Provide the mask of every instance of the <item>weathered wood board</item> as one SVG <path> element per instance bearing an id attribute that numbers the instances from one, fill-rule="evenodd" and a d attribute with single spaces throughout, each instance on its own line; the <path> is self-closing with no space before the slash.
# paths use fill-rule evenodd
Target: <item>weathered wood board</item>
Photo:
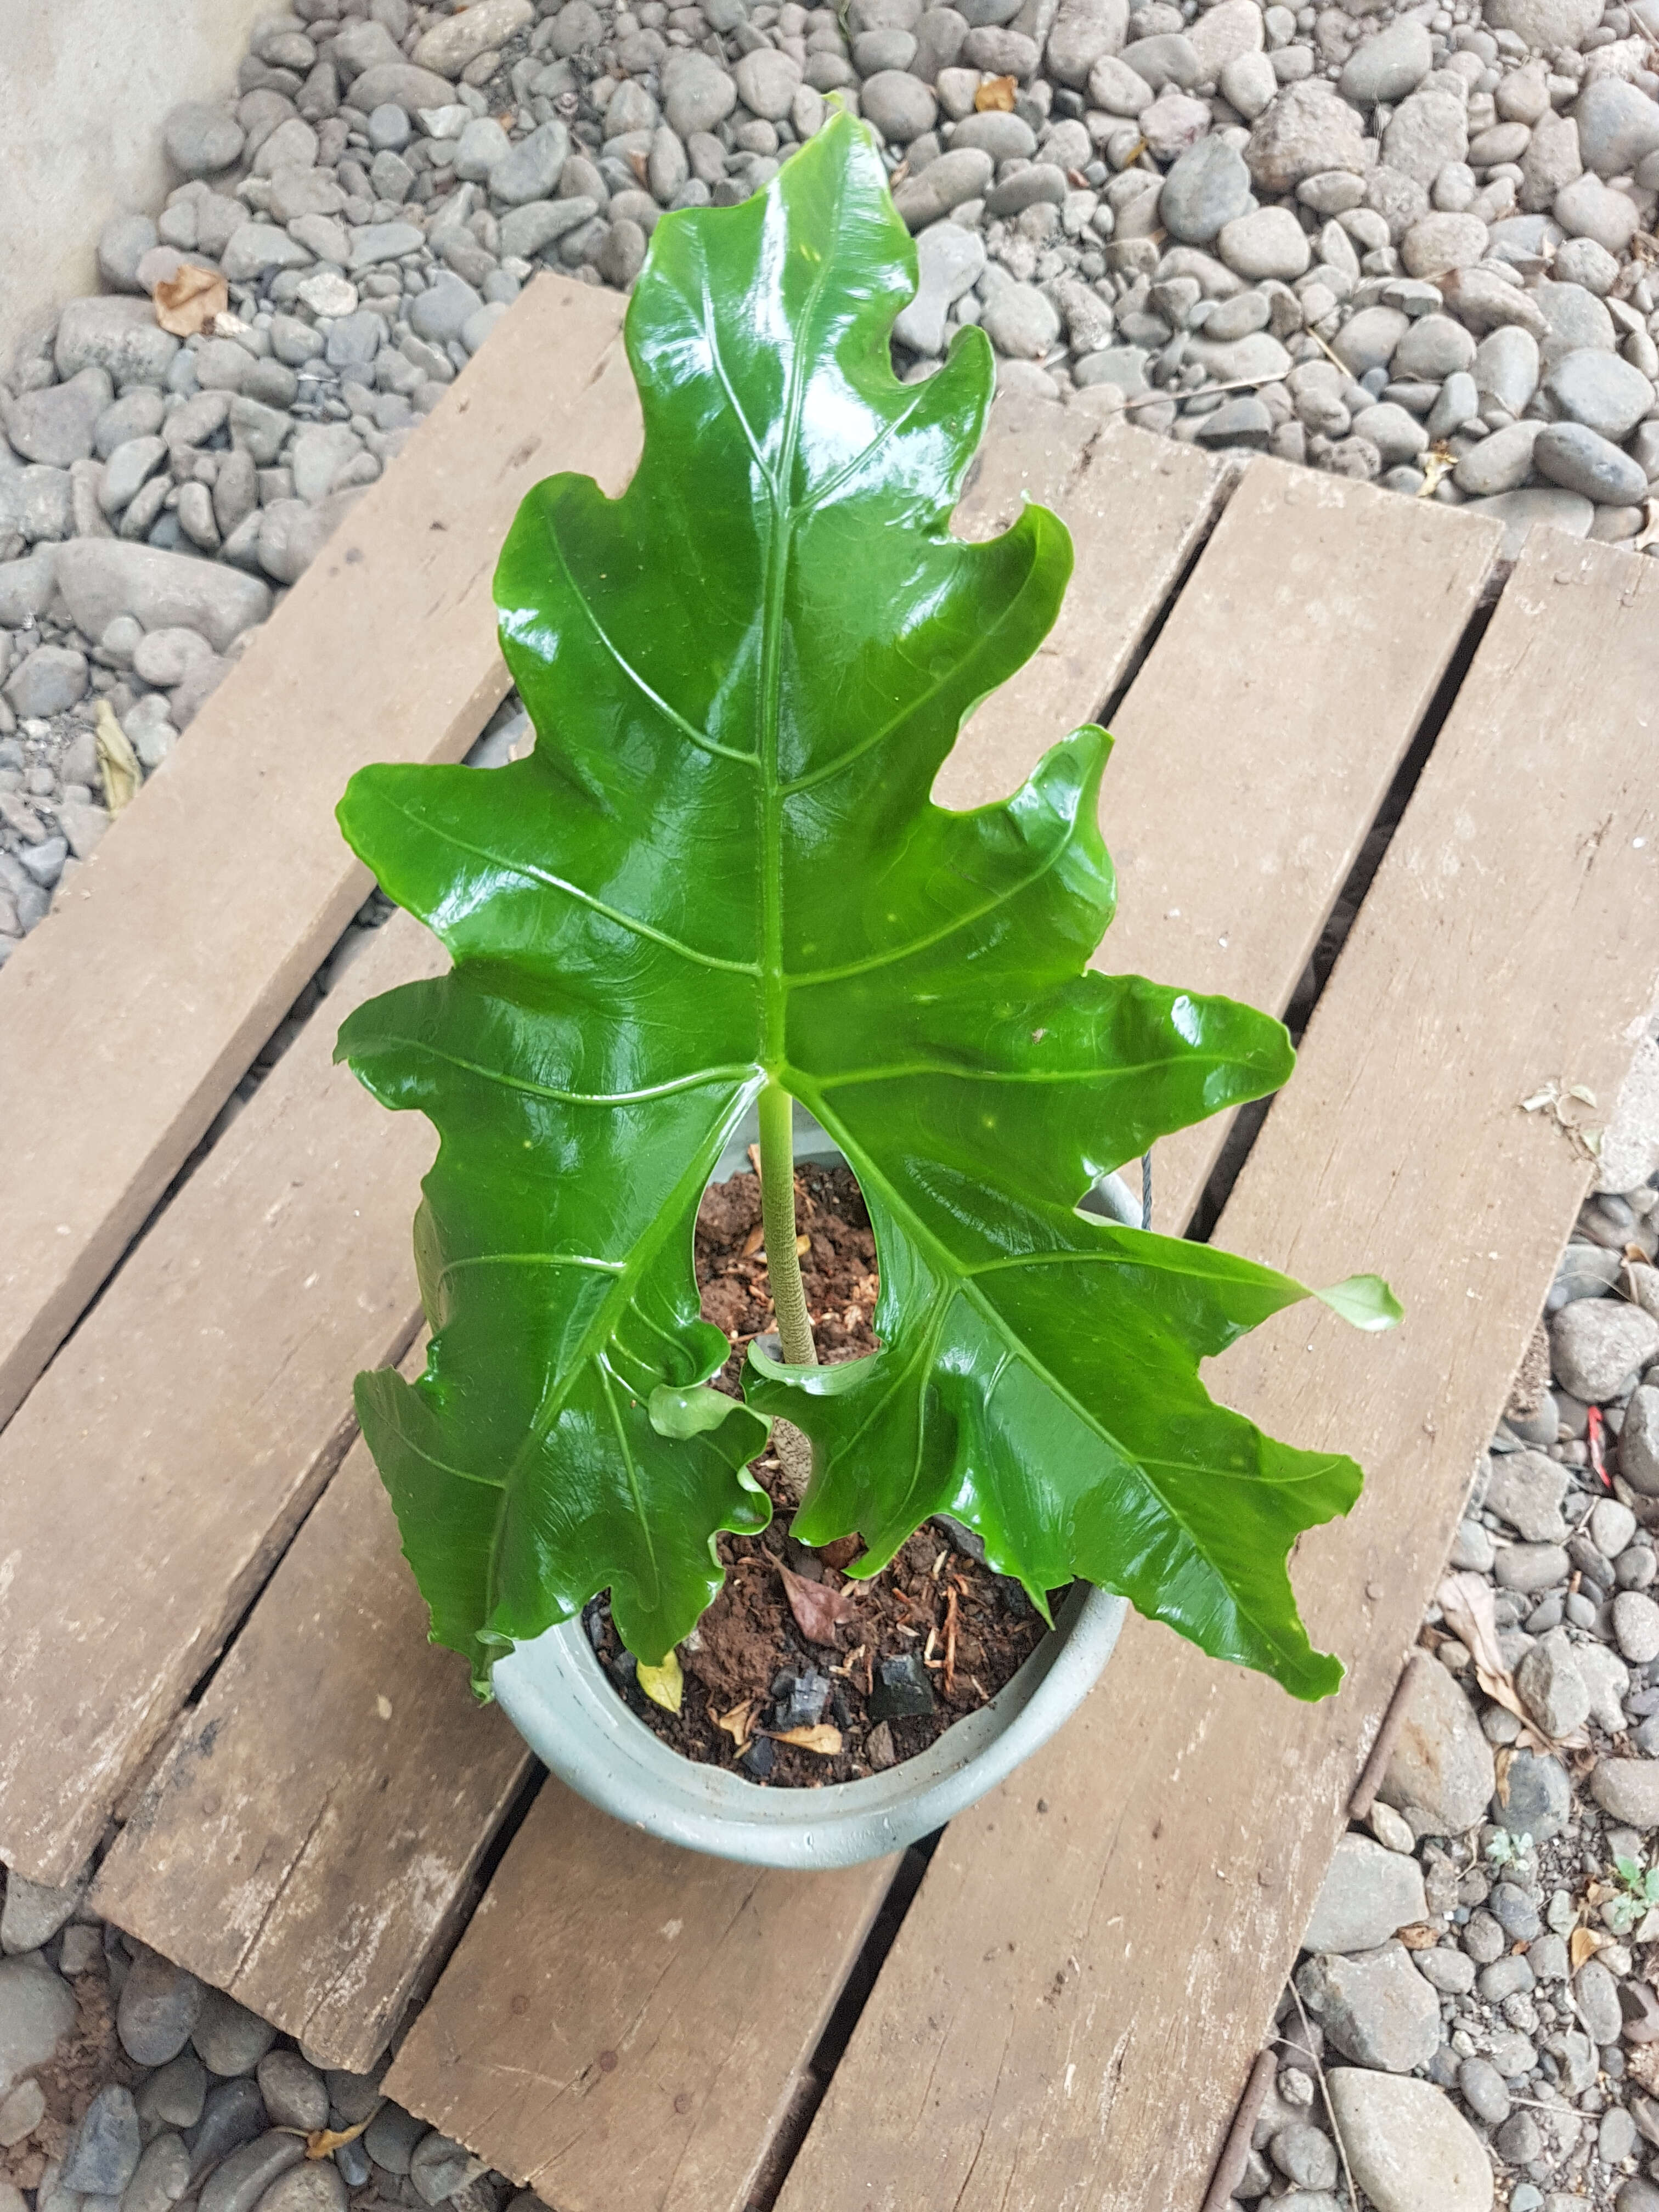
<path id="1" fill-rule="evenodd" d="M 391 2092 L 523 2181 L 534 2180 L 566 2212 L 604 2202 L 607 2212 L 654 2212 L 681 2201 L 651 2164 L 624 2175 L 589 2167 L 586 2136 L 571 2149 L 562 2105 L 501 2102 L 488 2087 L 491 2068 L 517 2064 L 513 2053 L 565 2033 L 551 1952 L 545 1997 L 533 1995 L 524 2014 L 507 2012 L 486 1993 L 505 1989 L 536 1915 L 516 1909 L 475 1921 L 400 2055 Z M 1164 853 L 1178 902 L 1200 910 L 1225 841 L 1238 838 L 1280 875 L 1292 872 L 1302 852 L 1303 826 L 1272 780 L 1241 776 L 1228 813 L 1188 830 L 1178 780 L 1148 768 L 1132 779 L 1118 818 L 1133 845 Z M 1327 744 L 1338 800 L 1320 814 L 1324 836 L 1303 863 L 1304 898 L 1313 907 L 1319 855 L 1324 859 L 1326 907 L 1335 895 L 1381 789 L 1368 769 L 1374 753 L 1401 753 L 1422 707 L 1422 684 L 1416 668 L 1379 653 L 1364 716 L 1334 725 Z M 1142 517 L 1143 543 L 1158 543 L 1149 509 L 1181 489 L 1193 509 L 1213 497 L 1208 476 L 1150 474 L 1139 465 L 1149 435 L 1130 429 L 1092 448 L 1109 472 L 1087 501 L 1060 507 L 1079 536 L 1079 568 L 1100 577 L 1105 550 L 1125 538 L 1109 495 L 1115 484 Z M 703 2136 L 697 2177 L 708 2212 L 738 2212 L 761 2147 L 757 2122 L 781 2108 L 786 2086 L 811 2048 L 777 2035 L 769 2047 L 750 2106 L 723 2106 L 723 2137 Z M 1023 717 L 1009 725 L 1006 766 L 989 766 L 984 796 L 1011 787 L 1053 734 L 1087 717 L 1115 680 L 1109 659 L 1056 653 L 1030 711 L 1043 720 L 1036 733 Z M 1303 905 L 1290 902 L 1282 922 L 1252 932 L 1237 962 L 1220 950 L 1188 944 L 1200 987 L 1214 984 L 1217 966 L 1248 996 L 1288 993 L 1304 959 Z M 1444 663 L 1475 604 L 1498 533 L 1488 525 L 1471 535 L 1452 521 L 1448 560 L 1457 580 L 1419 638 L 1420 649 Z M 1340 508 L 1340 565 L 1354 601 L 1374 588 L 1374 563 L 1400 542 L 1389 506 L 1379 495 Z M 662 2124 L 656 2072 L 622 2053 L 602 2087 L 612 2142 L 651 2138 Z M 605 1877 L 570 1848 L 565 1831 L 532 1821 L 508 1858 L 533 1861 L 542 1894 L 580 1898 Z M 657 1919 L 682 1909 L 659 1898 L 641 1907 L 639 1948 L 611 1962 L 623 1983 L 653 1979 Z M 1285 471 L 1268 463 L 1255 513 L 1276 556 L 1295 535 L 1284 499 Z M 1196 1200 L 1208 1162 L 1189 1151 L 1159 1174 L 1164 1202 L 1181 1216 Z M 804 1940 L 791 1944 L 787 1971 L 830 1991 L 846 1961 L 838 1940 L 827 1940 L 813 1964 Z M 1231 734 L 1241 748 L 1273 734 L 1278 714 L 1264 686 L 1243 701 Z M 1239 590 L 1251 566 L 1249 545 L 1224 544 L 1223 521 L 1187 588 L 1200 587 L 1210 562 L 1221 559 Z M 1108 951 L 1128 939 L 1130 967 L 1158 946 L 1161 921 L 1125 914 Z M 1322 629 L 1319 651 L 1337 684 L 1351 643 L 1336 622 Z M 725 2051 L 721 2024 L 686 2019 L 680 2027 L 687 2047 Z M 1147 684 L 1176 689 L 1159 667 L 1180 603 L 1126 702 Z M 538 1883 L 514 1868 L 515 1900 L 529 1899 Z M 1108 775 L 1107 818 L 1113 819 L 1115 762 Z M 1328 604 L 1346 611 L 1350 603 L 1329 583 Z M 709 1982 L 697 2001 L 718 2002 L 719 1983 Z M 1026 1869 L 1010 1878 L 1037 1889 Z M 1187 743 L 1177 721 L 1170 742 Z"/>
<path id="2" fill-rule="evenodd" d="M 64 907 L 0 971 L 0 1422 L 13 1412 L 365 896 L 369 879 L 338 837 L 332 809 L 351 771 L 379 757 L 453 758 L 464 752 L 507 686 L 495 640 L 491 578 L 499 545 L 523 492 L 552 468 L 572 462 L 613 486 L 626 479 L 639 447 L 639 413 L 618 335 L 624 303 L 616 295 L 547 275 L 532 285 L 392 469 L 366 495 L 196 719 L 175 754 L 77 874 Z M 40 1079 L 51 1066 L 75 1069 L 70 1088 Z"/>
<path id="3" fill-rule="evenodd" d="M 809 1876 L 742 1867 L 660 1844 L 611 1820 L 550 1778 L 510 1847 L 432 2002 L 420 2014 L 386 2082 L 386 2094 L 462 2138 L 491 2144 L 488 2154 L 562 2212 L 615 2212 L 647 2204 L 666 2212 L 704 2212 L 745 2204 L 750 2180 L 880 1904 L 895 1862 Z"/>
<path id="4" fill-rule="evenodd" d="M 10 1583 L 0 1614 L 0 1680 L 6 1684 L 6 1726 L 0 1733 L 0 1857 L 36 1880 L 62 1881 L 83 1862 L 121 1793 L 269 1574 L 355 1434 L 349 1394 L 355 1370 L 402 1356 L 419 1309 L 408 1228 L 434 1138 L 418 1116 L 388 1115 L 331 1058 L 335 1029 L 350 1006 L 394 980 L 443 964 L 437 943 L 401 915 L 376 933 L 287 1054 L 161 1215 L 0 1437 L 0 1567 Z"/>
<path id="5" fill-rule="evenodd" d="M 427 1955 L 465 1899 L 480 1856 L 533 1762 L 500 1711 L 477 1707 L 462 1662 L 428 1641 L 425 1607 L 398 1554 L 395 1519 L 367 1447 L 360 1437 L 306 1522 L 104 1861 L 94 1892 L 96 1911 L 295 2036 L 323 2063 L 366 2072 L 396 2027 Z M 424 1363 L 424 1335 L 403 1364 L 411 1375 Z"/>
<path id="6" fill-rule="evenodd" d="M 1119 880 L 1119 916 L 1095 964 L 1250 1000 L 1276 1013 L 1287 1007 L 1333 906 L 1479 602 L 1502 539 L 1494 524 L 1265 458 L 1250 462 L 1146 661 L 1113 719 L 1115 744 L 1103 787 L 1101 821 Z M 1225 1139 L 1232 1117 L 1219 1116 L 1159 1143 L 1155 1159 L 1157 1226 L 1178 1234 L 1187 1217 L 1164 1206 L 1161 1193 L 1191 1169 L 1200 1188 Z"/>
<path id="7" fill-rule="evenodd" d="M 1259 1678 L 1214 1665 L 1158 1627 L 1133 1621 L 1099 1688 L 1056 1742 L 947 1832 L 780 2200 L 780 2212 L 886 2212 L 947 2204 L 956 2212 L 1193 2212 L 1343 1821 L 1343 1810 L 1443 1559 L 1475 1458 L 1503 1402 L 1589 1174 L 1583 1156 L 1524 1099 L 1553 1077 L 1613 1097 L 1659 979 L 1659 801 L 1650 725 L 1659 688 L 1659 574 L 1624 553 L 1534 531 L 1312 1022 L 1297 1079 L 1273 1108 L 1223 1217 L 1217 1239 L 1320 1284 L 1364 1266 L 1386 1272 L 1406 1302 L 1407 1322 L 1389 1338 L 1357 1336 L 1320 1310 L 1292 1310 L 1231 1352 L 1213 1376 L 1226 1398 L 1302 1444 L 1350 1449 L 1370 1470 L 1367 1492 L 1349 1520 L 1304 1540 L 1295 1570 L 1310 1630 L 1352 1668 L 1338 1698 L 1304 1708 Z"/>

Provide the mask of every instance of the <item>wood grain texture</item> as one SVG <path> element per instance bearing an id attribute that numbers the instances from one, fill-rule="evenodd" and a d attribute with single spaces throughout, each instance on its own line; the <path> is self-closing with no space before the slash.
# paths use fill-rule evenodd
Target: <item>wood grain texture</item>
<path id="1" fill-rule="evenodd" d="M 742 1867 L 661 1844 L 614 1821 L 550 1778 L 544 1786 L 429 2003 L 418 2015 L 385 2084 L 387 2094 L 475 2148 L 561 2212 L 740 2212 L 756 2170 L 883 1897 L 896 1861 L 811 1876 Z"/>
<path id="2" fill-rule="evenodd" d="M 351 1004 L 412 974 L 438 972 L 441 948 L 402 915 L 374 935 L 294 1044 L 138 1243 L 101 1299 L 0 1436 L 0 1680 L 6 1684 L 6 1725 L 0 1735 L 0 1857 L 33 1878 L 58 1882 L 82 1863 L 117 1800 L 264 1581 L 353 1439 L 352 1375 L 402 1355 L 419 1311 L 409 1225 L 435 1140 L 420 1117 L 386 1114 L 331 1056 L 337 1025 Z"/>
<path id="3" fill-rule="evenodd" d="M 356 507 L 193 723 L 177 751 L 78 873 L 65 904 L 0 970 L 0 1422 L 13 1412 L 365 895 L 370 879 L 338 837 L 332 809 L 351 771 L 371 759 L 451 759 L 464 751 L 507 687 L 489 587 L 497 550 L 521 495 L 551 467 L 574 462 L 614 488 L 638 453 L 639 415 L 618 335 L 624 303 L 614 295 L 547 275 L 532 285 L 398 462 Z M 76 1071 L 69 1091 L 41 1076 L 60 1065 Z"/>
<path id="4" fill-rule="evenodd" d="M 1350 1664 L 1341 1694 L 1316 1707 L 1295 1705 L 1264 1680 L 1214 1665 L 1158 1627 L 1133 1620 L 1100 1686 L 1058 1741 L 947 1832 L 780 2201 L 780 2211 L 1127 2212 L 1196 2206 L 1342 1824 L 1344 1803 L 1376 1729 L 1589 1174 L 1567 1139 L 1520 1103 L 1552 1076 L 1613 1097 L 1659 979 L 1659 793 L 1652 772 L 1652 702 L 1659 694 L 1659 575 L 1624 553 L 1534 532 L 1312 1023 L 1298 1076 L 1272 1111 L 1218 1231 L 1218 1240 L 1319 1283 L 1370 1266 L 1392 1278 L 1408 1318 L 1391 1338 L 1357 1336 L 1322 1311 L 1291 1310 L 1229 1353 L 1214 1379 L 1227 1398 L 1302 1444 L 1352 1449 L 1370 1471 L 1366 1493 L 1348 1521 L 1304 1540 L 1296 1573 L 1310 1630 Z"/>
<path id="5" fill-rule="evenodd" d="M 1346 877 L 1475 610 L 1502 539 L 1495 524 L 1262 457 L 1249 463 L 1146 659 L 1113 719 L 1114 749 L 1102 787 L 1101 823 L 1119 878 L 1119 915 L 1094 964 L 1197 990 L 1243 998 L 1276 1014 L 1286 1009 Z M 1187 1218 L 1164 1195 L 1175 1183 L 1203 1185 L 1232 1123 L 1226 1115 L 1161 1141 L 1154 1155 L 1158 1226 L 1177 1232 Z"/>
<path id="6" fill-rule="evenodd" d="M 1012 525 L 1029 500 L 1059 512 L 1072 532 L 1076 565 L 1056 625 L 1029 663 L 984 703 L 970 720 L 937 779 L 933 795 L 940 804 L 965 809 L 1006 796 L 1026 776 L 1049 747 L 1095 716 L 1120 684 L 1219 509 L 1226 471 L 1219 459 L 1119 422 L 1103 426 L 1082 410 L 1011 395 L 997 401 L 978 469 L 955 520 L 959 534 L 981 540 Z"/>
<path id="7" fill-rule="evenodd" d="M 396 2027 L 427 1956 L 465 1899 L 480 1855 L 532 1764 L 527 1749 L 498 1711 L 477 1706 L 461 1661 L 427 1641 L 427 1611 L 400 1554 L 396 1522 L 367 1446 L 359 1439 L 296 1538 L 104 1862 L 96 1887 L 98 1912 L 296 2037 L 321 2063 L 366 2072 Z M 403 1364 L 411 1376 L 424 1362 L 424 1335 Z"/>

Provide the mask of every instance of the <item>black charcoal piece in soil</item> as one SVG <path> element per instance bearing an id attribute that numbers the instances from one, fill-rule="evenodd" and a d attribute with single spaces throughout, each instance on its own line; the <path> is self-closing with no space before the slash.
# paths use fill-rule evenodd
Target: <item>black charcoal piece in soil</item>
<path id="1" fill-rule="evenodd" d="M 874 1722 L 932 1715 L 937 1706 L 927 1671 L 921 1659 L 913 1652 L 881 1661 L 876 1669 L 877 1680 L 865 1701 L 866 1714 Z"/>
<path id="2" fill-rule="evenodd" d="M 691 1760 L 717 1765 L 757 1786 L 814 1789 L 877 1773 L 925 1753 L 952 1723 L 982 1708 L 1004 1687 L 1049 1632 L 1018 1583 L 992 1573 L 962 1525 L 924 1524 L 879 1572 L 865 1579 L 848 1573 L 863 1548 L 854 1535 L 812 1551 L 791 1535 L 792 1504 L 774 1455 L 756 1461 L 752 1472 L 772 1497 L 775 1520 L 757 1538 L 721 1535 L 716 1545 L 726 1582 L 679 1651 L 684 1680 L 681 1711 L 672 1715 L 644 1697 L 602 1597 L 585 1611 L 586 1629 L 617 1692 L 662 1741 Z M 850 1171 L 805 1166 L 797 1172 L 798 1215 L 811 1247 L 802 1267 L 815 1335 L 825 1362 L 861 1356 L 877 1348 L 872 1322 L 878 1287 L 867 1212 Z M 774 1325 L 761 1233 L 758 1182 L 750 1175 L 710 1188 L 699 1216 L 695 1256 L 706 1317 L 725 1328 L 733 1351 L 716 1384 L 735 1394 L 746 1346 Z M 833 1616 L 810 1641 L 796 1608 L 805 1585 L 833 1594 Z M 811 1732 L 814 1741 L 775 1741 L 783 1732 Z"/>

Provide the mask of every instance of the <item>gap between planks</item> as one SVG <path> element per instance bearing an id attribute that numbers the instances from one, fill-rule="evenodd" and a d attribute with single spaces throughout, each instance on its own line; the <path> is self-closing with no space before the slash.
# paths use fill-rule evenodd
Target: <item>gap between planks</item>
<path id="1" fill-rule="evenodd" d="M 1163 958 L 1164 921 L 1141 895 L 1107 942 L 1105 956 L 1212 988 L 1218 981 L 1282 1005 L 1423 711 L 1478 602 L 1499 541 L 1498 531 L 1352 486 L 1308 502 L 1303 473 L 1261 461 L 1245 473 L 1117 719 L 1129 733 L 1109 769 L 1102 808 L 1108 839 L 1182 909 L 1179 951 Z M 813 1992 L 832 1992 L 850 1957 L 843 1938 L 847 1876 L 763 1876 L 772 1894 L 795 1899 L 770 1979 L 757 1984 L 735 1953 L 733 1990 L 701 1972 L 667 2009 L 656 2002 L 663 1918 L 679 1919 L 678 1860 L 630 1854 L 635 1881 L 578 1921 L 570 1903 L 606 1884 L 606 1869 L 586 1863 L 589 1829 L 570 1830 L 570 1798 L 544 1788 L 388 2079 L 387 2092 L 569 2212 L 739 2212 L 766 2148 L 762 2123 L 785 2108 L 776 2092 L 812 2054 L 800 2026 Z M 1250 617 L 1256 578 L 1289 574 L 1318 609 L 1330 714 L 1317 775 L 1289 803 L 1282 778 L 1262 772 L 1255 752 L 1279 737 L 1273 648 Z M 1031 670 L 1024 708 L 941 774 L 940 797 L 964 804 L 1009 789 L 1055 733 L 1110 690 L 1097 670 L 1068 672 L 1064 638 L 1048 664 Z M 1110 490 L 1117 463 L 1140 458 L 1133 430 L 1102 440 L 1075 488 L 1070 520 L 1079 534 L 1077 621 L 1092 620 L 1113 570 Z M 1229 667 L 1241 697 L 1220 750 L 1211 716 L 1222 675 L 1190 664 L 1196 644 L 1228 608 L 1238 609 Z M 765 2059 L 751 2103 L 735 2104 L 728 2080 L 729 2004 L 766 2025 Z M 1369 608 L 1386 562 L 1419 597 L 1408 650 Z M 1238 842 L 1279 892 L 1258 922 L 1221 847 Z M 1210 1155 L 1194 1146 L 1176 1153 L 1163 1186 L 1182 1210 L 1196 1200 Z M 878 2065 L 904 2069 L 922 2019 L 887 2021 Z M 978 1913 L 933 1933 L 947 1950 L 975 1952 L 996 1916 Z M 719 1896 L 735 1915 L 756 1877 L 728 1868 Z M 1176 797 L 1198 774 L 1209 799 L 1202 818 L 1190 819 Z M 584 1945 L 612 1941 L 597 1981 L 583 1967 Z M 1040 1918 L 1042 1886 L 1010 1868 Z M 885 1868 L 865 1873 L 866 1903 L 890 1879 Z M 1238 913 L 1245 918 L 1237 947 L 1218 942 Z M 921 2187 L 906 2204 L 949 2201 Z"/>
<path id="2" fill-rule="evenodd" d="M 1351 1674 L 1336 1700 L 1299 1708 L 1263 1679 L 1214 1665 L 1150 1623 L 1131 1621 L 1102 1683 L 1060 1739 L 949 1829 L 779 2202 L 779 2212 L 886 2212 L 935 2203 L 968 2212 L 1194 2206 L 1295 1952 L 1360 1770 L 1589 1176 L 1583 1159 L 1520 1103 L 1549 1075 L 1615 1097 L 1659 975 L 1659 854 L 1647 707 L 1659 691 L 1659 576 L 1620 551 L 1534 531 L 1312 1021 L 1298 1077 L 1275 1104 L 1219 1224 L 1218 1240 L 1319 1283 L 1365 1266 L 1390 1274 L 1408 1317 L 1391 1338 L 1354 1336 L 1323 1311 L 1285 1313 L 1230 1353 L 1216 1380 L 1228 1400 L 1302 1444 L 1357 1450 L 1369 1487 L 1348 1521 L 1313 1533 L 1297 1547 L 1298 1581 L 1311 1633 L 1343 1654 Z M 997 1930 L 988 1949 L 952 1940 L 963 1927 Z"/>

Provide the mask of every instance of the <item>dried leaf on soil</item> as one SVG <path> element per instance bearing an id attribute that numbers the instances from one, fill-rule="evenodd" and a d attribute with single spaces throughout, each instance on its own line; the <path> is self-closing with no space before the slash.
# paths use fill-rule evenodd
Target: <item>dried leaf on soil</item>
<path id="1" fill-rule="evenodd" d="M 847 1592 L 810 1580 L 780 1563 L 778 1570 L 796 1623 L 809 1641 L 833 1647 L 836 1645 L 836 1626 L 856 1619 L 857 1605 Z"/>
<path id="2" fill-rule="evenodd" d="M 745 1748 L 753 1734 L 753 1722 L 758 1705 L 758 1699 L 750 1697 L 725 1713 L 714 1716 L 714 1726 L 731 1735 L 738 1754 Z"/>
<path id="3" fill-rule="evenodd" d="M 161 328 L 181 339 L 198 335 L 229 307 L 227 279 L 219 271 L 185 263 L 181 264 L 171 279 L 160 280 L 152 290 L 156 319 Z"/>
<path id="4" fill-rule="evenodd" d="M 842 1735 L 838 1728 L 827 1723 L 781 1731 L 766 1731 L 775 1741 L 797 1747 L 828 1757 L 837 1755 L 842 1748 Z"/>
<path id="5" fill-rule="evenodd" d="M 95 744 L 107 808 L 112 816 L 125 807 L 142 788 L 143 775 L 138 758 L 107 700 L 100 698 L 95 704 Z"/>
<path id="6" fill-rule="evenodd" d="M 660 1665 L 653 1666 L 642 1662 L 636 1662 L 637 1679 L 641 1688 L 648 1698 L 667 1711 L 678 1715 L 682 1708 L 684 1692 L 684 1677 L 677 1650 L 671 1647 Z"/>

